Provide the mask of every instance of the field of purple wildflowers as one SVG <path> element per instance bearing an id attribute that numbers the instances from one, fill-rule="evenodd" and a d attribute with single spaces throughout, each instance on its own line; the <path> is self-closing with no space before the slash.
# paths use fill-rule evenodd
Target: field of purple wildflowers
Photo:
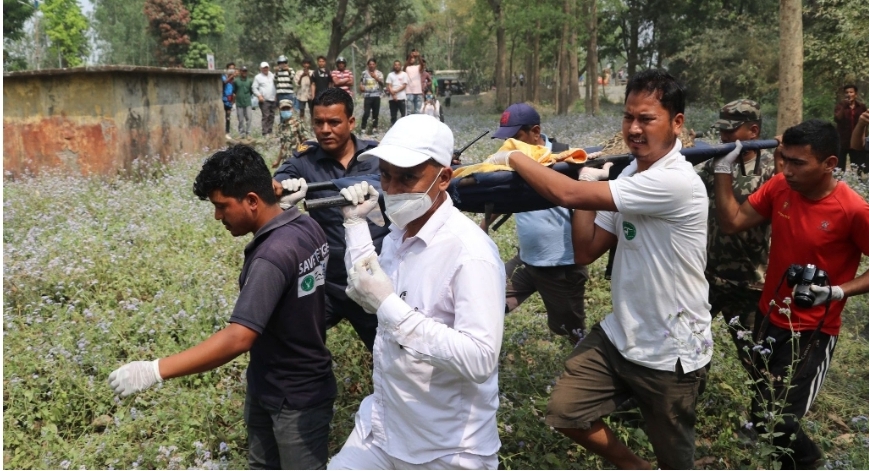
<path id="1" fill-rule="evenodd" d="M 209 373 L 166 381 L 151 390 L 125 399 L 114 396 L 105 379 L 111 371 L 127 361 L 155 359 L 194 345 L 227 324 L 237 292 L 237 278 L 247 237 L 234 239 L 212 217 L 212 206 L 192 195 L 192 181 L 207 150 L 200 155 L 177 156 L 169 165 L 145 157 L 126 176 L 86 178 L 51 172 L 4 183 L 3 204 L 3 463 L 5 468 L 111 469 L 115 468 L 218 469 L 247 468 L 243 413 L 246 355 Z M 501 401 L 499 416 L 502 469 L 609 468 L 608 464 L 578 447 L 543 423 L 546 401 L 572 345 L 548 332 L 543 303 L 536 295 L 507 317 L 500 369 Z M 828 469 L 869 469 L 869 340 L 860 334 L 869 321 L 869 297 L 850 299 L 832 367 L 819 398 L 803 423 L 825 450 Z M 707 389 L 698 404 L 696 467 L 705 469 L 756 468 L 764 464 L 758 448 L 747 440 L 749 388 L 723 321 L 715 321 L 715 353 Z M 362 398 L 371 392 L 370 357 L 347 322 L 328 332 L 340 392 L 332 427 L 331 450 L 336 453 L 353 427 L 353 414 Z M 572 145 L 584 146 L 598 144 L 620 129 L 619 109 L 606 107 L 600 117 L 544 115 L 544 132 Z M 481 112 L 482 107 L 470 99 L 448 113 L 446 122 L 455 131 L 457 147 L 497 124 L 498 114 Z M 589 326 L 610 312 L 609 282 L 603 279 L 604 258 L 590 267 L 591 279 L 586 290 Z M 635 413 L 609 419 L 617 435 L 645 457 L 654 458 Z M 516 252 L 515 230 L 512 220 L 492 235 L 506 260 Z M 688 110 L 688 126 L 703 131 L 717 118 L 713 110 Z M 486 138 L 463 155 L 465 162 L 479 161 L 499 144 Z M 849 174 L 844 178 L 866 197 L 869 189 Z M 265 145 L 260 149 L 269 161 L 277 150 Z"/>

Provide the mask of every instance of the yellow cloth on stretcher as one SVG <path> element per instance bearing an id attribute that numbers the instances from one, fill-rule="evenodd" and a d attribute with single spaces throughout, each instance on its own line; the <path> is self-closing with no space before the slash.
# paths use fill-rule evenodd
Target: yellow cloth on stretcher
<path id="1" fill-rule="evenodd" d="M 553 154 L 546 146 L 528 144 L 512 138 L 508 138 L 498 151 L 520 151 L 542 165 L 549 166 L 561 161 L 572 163 L 584 163 L 587 157 L 586 153 L 583 149 L 577 148 L 571 148 L 565 151 Z M 505 165 L 497 165 L 483 162 L 483 163 L 469 165 L 456 169 L 453 174 L 453 178 L 460 178 L 477 173 L 485 173 L 504 170 L 513 171 L 513 169 Z"/>

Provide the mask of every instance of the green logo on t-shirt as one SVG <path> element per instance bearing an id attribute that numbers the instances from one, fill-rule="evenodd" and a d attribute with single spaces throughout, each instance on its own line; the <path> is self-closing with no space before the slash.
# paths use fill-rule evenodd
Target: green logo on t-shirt
<path id="1" fill-rule="evenodd" d="M 623 222 L 623 231 L 627 240 L 631 240 L 635 238 L 637 232 L 635 227 L 632 223 L 628 222 Z"/>
<path id="2" fill-rule="evenodd" d="M 306 292 L 310 291 L 314 288 L 315 284 L 315 278 L 314 276 L 309 274 L 303 278 L 301 285 L 302 290 Z"/>

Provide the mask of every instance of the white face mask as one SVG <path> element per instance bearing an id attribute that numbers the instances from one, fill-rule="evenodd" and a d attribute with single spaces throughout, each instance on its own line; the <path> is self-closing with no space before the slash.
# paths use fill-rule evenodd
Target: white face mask
<path id="1" fill-rule="evenodd" d="M 404 230 L 409 223 L 417 219 L 426 213 L 432 207 L 433 202 L 428 193 L 437 181 L 443 169 L 441 169 L 427 190 L 422 193 L 405 193 L 393 195 L 385 194 L 384 198 L 386 214 L 390 221 L 400 229 Z"/>

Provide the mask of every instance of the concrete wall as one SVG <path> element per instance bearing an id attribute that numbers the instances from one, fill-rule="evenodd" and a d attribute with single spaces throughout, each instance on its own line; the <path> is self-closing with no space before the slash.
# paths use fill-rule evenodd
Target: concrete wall
<path id="1" fill-rule="evenodd" d="M 82 174 L 112 174 L 128 168 L 134 159 L 142 157 L 166 159 L 185 153 L 201 153 L 203 148 L 216 148 L 224 145 L 224 115 L 219 71 L 117 66 L 106 66 L 5 73 L 3 82 L 4 110 L 3 170 L 6 176 L 14 176 L 28 171 L 34 173 L 46 167 L 58 167 Z"/>

